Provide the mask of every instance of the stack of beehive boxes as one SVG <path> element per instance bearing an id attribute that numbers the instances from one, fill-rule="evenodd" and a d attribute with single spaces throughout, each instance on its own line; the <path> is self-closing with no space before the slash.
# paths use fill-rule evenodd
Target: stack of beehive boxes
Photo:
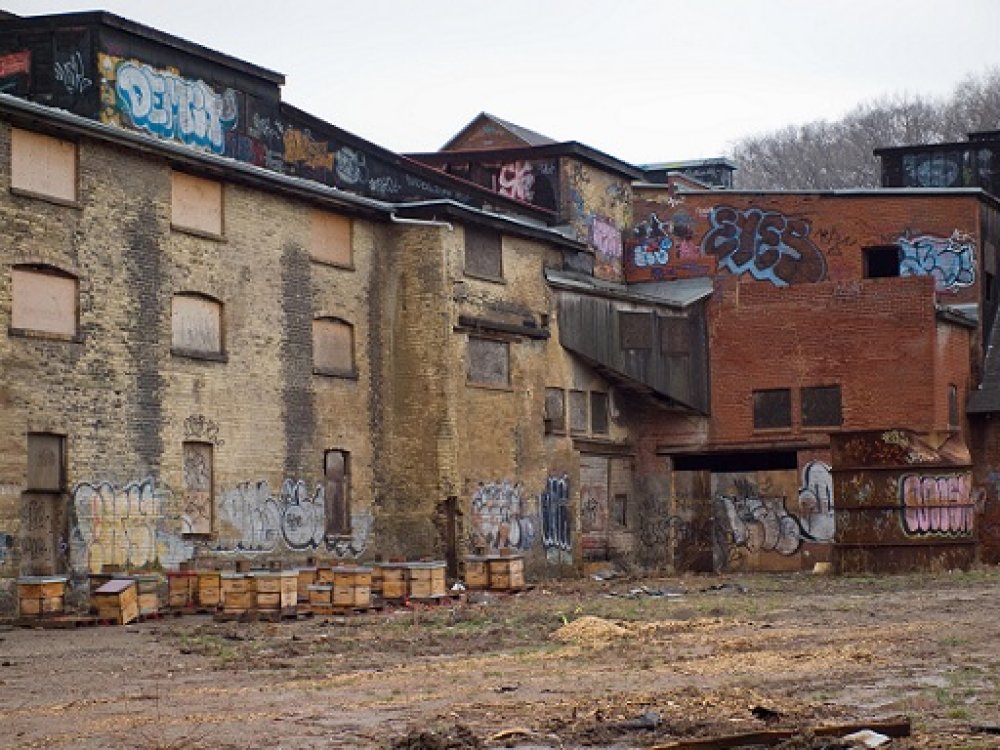
<path id="1" fill-rule="evenodd" d="M 110 621 L 119 624 L 127 624 L 138 619 L 139 611 L 138 592 L 136 583 L 133 579 L 124 578 L 111 580 L 98 587 L 92 596 L 92 604 L 99 620 Z"/>
<path id="2" fill-rule="evenodd" d="M 67 578 L 60 576 L 25 576 L 17 580 L 20 617 L 35 618 L 63 614 L 65 606 L 65 594 Z"/>
<path id="3" fill-rule="evenodd" d="M 255 571 L 249 577 L 252 581 L 255 595 L 254 604 L 257 614 L 261 614 L 276 617 L 291 615 L 295 614 L 298 600 L 298 575 L 296 571 Z"/>

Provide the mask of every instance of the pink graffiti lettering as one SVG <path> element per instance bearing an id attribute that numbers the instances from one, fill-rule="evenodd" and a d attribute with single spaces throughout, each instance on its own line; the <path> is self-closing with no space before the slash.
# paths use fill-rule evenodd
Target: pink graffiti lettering
<path id="1" fill-rule="evenodd" d="M 598 254 L 609 259 L 620 259 L 623 254 L 623 245 L 621 233 L 618 227 L 610 220 L 594 217 L 591 228 L 591 238 L 593 246 Z"/>
<path id="2" fill-rule="evenodd" d="M 935 476 L 908 475 L 902 478 L 900 490 L 903 507 L 904 528 L 907 533 L 920 535 L 934 533 L 971 534 L 973 530 L 974 502 L 972 495 L 972 478 L 970 473 Z"/>
<path id="3" fill-rule="evenodd" d="M 534 187 L 535 179 L 531 162 L 525 161 L 517 161 L 501 165 L 498 177 L 498 193 L 517 199 L 530 202 L 534 197 Z"/>
<path id="4" fill-rule="evenodd" d="M 23 51 L 0 56 L 0 77 L 5 77 L 17 74 L 27 74 L 30 70 L 30 51 Z"/>

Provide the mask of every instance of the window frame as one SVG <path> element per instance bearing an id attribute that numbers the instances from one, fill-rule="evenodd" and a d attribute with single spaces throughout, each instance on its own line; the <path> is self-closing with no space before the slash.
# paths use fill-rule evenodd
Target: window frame
<path id="1" fill-rule="evenodd" d="M 50 135 L 36 131 L 12 126 L 10 130 L 10 192 L 15 195 L 41 200 L 57 205 L 77 208 L 81 207 L 79 197 L 80 189 L 79 146 L 78 142 Z M 73 194 L 72 198 L 45 192 L 41 190 L 15 185 L 20 158 L 15 154 L 20 133 L 39 141 L 48 140 L 56 144 L 62 144 L 72 146 L 73 154 L 72 176 Z M 32 160 L 32 156 L 28 155 L 27 159 Z"/>
<path id="2" fill-rule="evenodd" d="M 470 225 L 467 225 L 464 230 L 463 272 L 465 276 L 481 280 L 504 284 L 506 280 L 504 274 L 503 250 L 504 240 L 503 233 L 498 230 Z M 496 265 L 498 270 L 497 274 L 470 267 L 470 246 L 474 246 L 473 240 L 477 238 L 482 241 L 481 248 L 487 240 L 490 244 L 490 251 L 495 250 L 492 246 L 495 240 Z"/>
<path id="3" fill-rule="evenodd" d="M 312 207 L 310 214 L 309 257 L 312 262 L 322 265 L 345 270 L 356 270 L 354 251 L 354 221 L 351 217 L 319 207 Z M 324 257 L 316 252 L 317 242 L 322 234 L 317 227 L 321 224 L 327 226 L 331 224 L 329 217 L 333 217 L 346 223 L 347 257 L 346 261 L 335 260 L 329 257 Z"/>
<path id="4" fill-rule="evenodd" d="M 225 241 L 226 215 L 225 208 L 226 184 L 221 180 L 205 177 L 181 170 L 171 169 L 170 174 L 171 185 L 170 222 L 171 230 L 184 234 L 219 241 Z M 189 180 L 193 183 L 204 183 L 218 186 L 219 200 L 218 232 L 198 226 L 179 223 L 177 215 L 177 177 L 181 180 Z"/>
<path id="5" fill-rule="evenodd" d="M 36 338 L 81 343 L 83 339 L 80 327 L 80 281 L 78 276 L 53 265 L 41 263 L 15 263 L 10 268 L 10 319 L 8 334 L 15 337 Z M 17 278 L 19 274 L 33 275 L 60 279 L 72 282 L 73 288 L 72 334 L 65 331 L 32 327 L 15 324 L 15 316 L 18 310 L 17 297 Z"/>
<path id="6" fill-rule="evenodd" d="M 189 359 L 223 362 L 228 361 L 226 346 L 225 307 L 223 302 L 217 298 L 205 293 L 193 291 L 182 291 L 173 293 L 171 300 L 171 355 Z M 219 347 L 217 351 L 196 349 L 177 345 L 175 321 L 176 303 L 178 299 L 194 299 L 214 303 L 218 314 L 218 333 Z"/>
<path id="7" fill-rule="evenodd" d="M 863 270 L 863 279 L 898 278 L 901 274 L 901 264 L 900 249 L 898 244 L 884 244 L 878 245 L 866 246 L 862 248 Z M 891 259 L 887 257 L 891 252 L 895 252 L 895 260 L 894 273 L 887 272 L 889 268 Z"/>
<path id="8" fill-rule="evenodd" d="M 356 355 L 356 336 L 355 327 L 351 322 L 339 317 L 330 315 L 322 315 L 314 318 L 312 322 L 312 346 L 313 374 L 326 377 L 355 380 L 359 377 Z M 335 324 L 346 329 L 349 335 L 349 350 L 350 366 L 346 368 L 333 366 L 321 365 L 317 362 L 317 326 L 323 324 Z"/>
<path id="9" fill-rule="evenodd" d="M 470 334 L 467 336 L 466 349 L 467 358 L 466 367 L 466 384 L 471 387 L 498 390 L 509 391 L 513 389 L 511 350 L 510 341 L 502 338 Z M 473 380 L 472 353 L 473 341 L 480 342 L 487 342 L 503 346 L 505 352 L 506 368 L 506 384 L 488 380 Z"/>
<path id="10" fill-rule="evenodd" d="M 766 388 L 764 389 L 756 389 L 751 392 L 753 427 L 754 431 L 787 431 L 792 429 L 792 397 L 790 388 Z M 765 411 L 765 404 L 760 403 L 766 395 L 776 396 L 781 393 L 786 399 L 784 410 L 787 415 L 787 421 L 780 423 L 765 423 L 764 417 L 770 410 Z"/>
<path id="11" fill-rule="evenodd" d="M 841 384 L 829 384 L 825 385 L 801 387 L 799 395 L 800 401 L 799 407 L 800 417 L 800 423 L 803 429 L 828 431 L 832 429 L 840 429 L 843 425 L 843 397 Z M 818 395 L 821 391 L 836 391 L 837 397 L 837 406 L 838 422 L 819 422 L 812 418 L 807 419 L 807 413 L 810 407 L 809 402 L 814 394 Z"/>
<path id="12" fill-rule="evenodd" d="M 567 402 L 566 389 L 561 387 L 545 387 L 544 416 L 545 430 L 546 434 L 565 434 L 567 421 Z M 549 397 L 558 395 L 560 407 L 560 413 L 556 416 L 550 412 L 549 406 L 551 402 Z"/>

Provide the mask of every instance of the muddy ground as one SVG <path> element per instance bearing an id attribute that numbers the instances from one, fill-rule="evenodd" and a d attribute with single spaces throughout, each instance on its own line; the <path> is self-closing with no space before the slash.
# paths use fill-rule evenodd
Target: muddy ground
<path id="1" fill-rule="evenodd" d="M 467 602 L 416 610 L 399 608 L 348 618 L 321 617 L 277 624 L 216 623 L 207 615 L 172 617 L 128 626 L 48 630 L 5 628 L 0 633 L 0 746 L 7 748 L 172 748 L 178 750 L 256 748 L 519 748 L 652 747 L 685 738 L 910 716 L 913 735 L 892 741 L 891 748 L 999 748 L 1000 736 L 984 731 L 1000 723 L 1000 570 L 982 569 L 967 573 L 881 577 L 825 577 L 794 575 L 591 580 L 540 584 L 518 595 L 469 594 Z M 793 741 L 785 747 L 837 747 L 828 742 Z"/>

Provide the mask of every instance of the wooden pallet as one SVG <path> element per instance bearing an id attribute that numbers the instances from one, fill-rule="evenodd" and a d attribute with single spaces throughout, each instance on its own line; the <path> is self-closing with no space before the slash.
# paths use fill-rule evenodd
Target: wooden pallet
<path id="1" fill-rule="evenodd" d="M 100 623 L 97 617 L 90 615 L 63 614 L 46 617 L 33 617 L 19 618 L 13 622 L 17 627 L 41 629 L 71 629 L 81 627 L 94 627 Z"/>

